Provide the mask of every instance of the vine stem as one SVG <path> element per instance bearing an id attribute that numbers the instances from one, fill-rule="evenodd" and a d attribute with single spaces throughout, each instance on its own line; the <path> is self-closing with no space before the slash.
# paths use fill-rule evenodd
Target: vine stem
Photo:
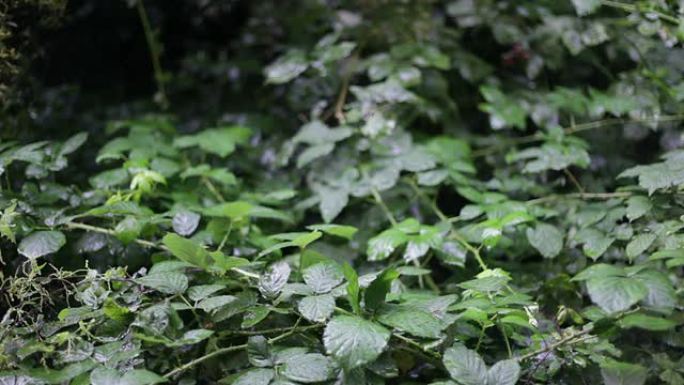
<path id="1" fill-rule="evenodd" d="M 242 344 L 240 345 L 236 345 L 219 349 L 205 355 L 197 358 L 182 365 L 163 375 L 164 378 L 171 378 L 209 359 L 223 354 L 246 349 L 249 344 Z M 287 332 L 279 336 L 269 339 L 267 343 L 271 344 L 286 338 L 298 331 L 303 331 L 323 326 L 321 325 L 312 325 L 302 328 L 298 328 L 301 318 L 299 318 L 291 328 L 286 328 Z"/>
<path id="2" fill-rule="evenodd" d="M 206 177 L 202 177 L 202 182 L 218 201 L 222 203 L 225 202 L 225 198 L 223 196 L 214 184 Z"/>
<path id="3" fill-rule="evenodd" d="M 578 124 L 574 124 L 571 126 L 563 129 L 564 134 L 568 135 L 589 130 L 621 124 L 628 123 L 660 123 L 681 121 L 684 120 L 684 115 L 667 115 L 656 118 L 642 118 L 630 119 L 612 118 Z M 472 157 L 476 158 L 492 154 L 500 151 L 512 145 L 533 143 L 543 141 L 546 137 L 535 134 L 534 135 L 524 136 L 515 138 L 511 138 L 502 144 L 498 144 L 483 148 L 477 151 L 473 151 Z"/>
<path id="4" fill-rule="evenodd" d="M 288 327 L 274 328 L 269 329 L 250 331 L 229 331 L 224 334 L 219 334 L 219 336 L 228 336 L 232 335 L 249 336 L 279 333 L 284 332 L 288 332 L 296 328 L 293 326 Z M 313 324 L 315 325 L 310 325 L 299 328 L 299 332 L 304 331 L 321 328 L 325 326 L 324 324 Z"/>
<path id="5" fill-rule="evenodd" d="M 219 349 L 200 357 L 174 369 L 163 376 L 165 378 L 171 378 L 178 374 L 183 372 L 194 366 L 211 358 L 223 354 L 241 350 L 246 349 L 248 345 L 246 344 L 241 344 Z"/>
<path id="6" fill-rule="evenodd" d="M 373 196 L 375 201 L 381 208 L 392 225 L 392 226 L 396 226 L 397 225 L 397 221 L 393 214 L 391 212 L 387 205 L 385 203 L 380 194 L 375 187 L 371 187 L 371 192 Z"/>
<path id="7" fill-rule="evenodd" d="M 581 331 L 576 333 L 572 333 L 564 337 L 552 344 L 546 346 L 537 350 L 533 351 L 517 357 L 517 360 L 520 361 L 526 360 L 537 356 L 537 355 L 552 351 L 564 345 L 570 345 L 575 344 L 581 342 L 585 340 L 583 337 L 585 336 L 593 330 L 593 327 L 588 327 Z"/>
<path id="8" fill-rule="evenodd" d="M 638 12 L 640 11 L 638 7 L 632 4 L 628 4 L 617 1 L 607 0 L 600 0 L 601 4 L 610 7 L 623 10 L 627 12 Z M 652 13 L 656 15 L 661 19 L 667 21 L 676 25 L 679 25 L 680 22 L 678 18 L 672 16 L 657 10 L 645 10 L 648 12 Z"/>
<path id="9" fill-rule="evenodd" d="M 560 194 L 549 195 L 544 197 L 532 199 L 524 202 L 529 205 L 536 205 L 556 201 L 574 199 L 597 200 L 603 200 L 619 198 L 626 198 L 632 196 L 634 193 L 627 191 L 617 191 L 619 192 L 601 193 L 582 193 Z"/>
<path id="10" fill-rule="evenodd" d="M 471 245 L 468 241 L 461 236 L 453 226 L 453 222 L 441 211 L 434 201 L 430 200 L 424 193 L 415 183 L 412 179 L 408 179 L 406 180 L 417 196 L 427 202 L 440 220 L 451 225 L 451 230 L 450 235 L 464 247 L 474 255 L 480 267 L 483 271 L 489 269 L 480 254 L 480 250 Z"/>
<path id="11" fill-rule="evenodd" d="M 116 232 L 110 229 L 99 227 L 78 222 L 67 222 L 64 226 L 69 229 L 77 229 L 101 233 L 114 236 L 116 235 Z M 157 244 L 153 242 L 141 239 L 136 239 L 133 241 L 144 247 L 154 248 L 165 251 L 170 252 L 170 251 L 166 246 Z M 252 278 L 259 279 L 260 275 L 246 271 L 239 268 L 235 267 L 230 269 L 244 276 Z"/>

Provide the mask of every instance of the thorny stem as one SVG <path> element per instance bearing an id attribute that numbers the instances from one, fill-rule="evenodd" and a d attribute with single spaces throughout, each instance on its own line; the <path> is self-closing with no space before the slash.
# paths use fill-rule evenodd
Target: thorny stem
<path id="1" fill-rule="evenodd" d="M 116 235 L 115 231 L 108 229 L 77 222 L 69 222 L 63 225 L 69 229 L 77 229 L 101 233 L 110 235 L 114 236 Z M 137 239 L 133 240 L 140 245 L 146 247 L 154 248 L 165 251 L 170 251 L 166 246 L 157 244 L 156 243 L 141 239 Z M 232 268 L 231 270 L 236 272 L 244 276 L 257 279 L 261 277 L 258 274 L 249 272 L 239 268 Z"/>

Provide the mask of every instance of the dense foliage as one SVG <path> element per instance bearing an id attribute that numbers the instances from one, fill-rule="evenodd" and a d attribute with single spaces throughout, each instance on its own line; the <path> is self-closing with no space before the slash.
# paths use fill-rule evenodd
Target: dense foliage
<path id="1" fill-rule="evenodd" d="M 209 50 L 184 57 L 176 68 L 164 68 L 164 29 L 157 32 L 142 0 L 128 2 L 141 18 L 157 92 L 151 101 L 130 101 L 122 106 L 96 106 L 70 119 L 78 132 L 58 140 L 0 141 L 0 263 L 0 384 L 176 384 L 292 385 L 313 383 L 355 385 L 684 384 L 684 199 L 684 144 L 682 133 L 684 90 L 684 3 L 664 0 L 625 2 L 604 0 L 540 1 L 457 0 L 453 1 L 343 1 L 249 2 L 247 20 L 226 55 Z M 26 125 L 65 121 L 59 106 L 39 113 L 3 117 L 4 127 L 14 133 Z"/>

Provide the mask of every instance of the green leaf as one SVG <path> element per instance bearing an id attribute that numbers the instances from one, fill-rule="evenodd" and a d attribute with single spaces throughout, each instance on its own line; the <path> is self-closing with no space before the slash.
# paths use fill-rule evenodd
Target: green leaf
<path id="1" fill-rule="evenodd" d="M 223 307 L 236 301 L 237 297 L 230 295 L 222 295 L 218 296 L 210 297 L 200 300 L 196 307 L 205 311 L 206 312 L 210 312 L 215 311 Z"/>
<path id="2" fill-rule="evenodd" d="M 359 315 L 361 314 L 359 293 L 360 291 L 359 284 L 358 275 L 351 265 L 348 263 L 343 264 L 343 273 L 347 282 L 346 288 L 347 296 L 349 302 L 355 314 Z"/>
<path id="3" fill-rule="evenodd" d="M 493 365 L 487 372 L 487 385 L 515 385 L 519 379 L 521 370 L 517 360 L 513 359 L 509 359 L 500 361 Z"/>
<path id="4" fill-rule="evenodd" d="M 174 146 L 181 148 L 197 146 L 210 153 L 215 154 L 221 157 L 225 157 L 229 155 L 233 152 L 238 144 L 246 144 L 252 132 L 249 128 L 238 126 L 223 127 L 210 129 L 206 129 L 197 134 L 178 137 L 174 141 Z"/>
<path id="5" fill-rule="evenodd" d="M 291 272 L 290 266 L 284 262 L 279 262 L 270 266 L 267 272 L 260 277 L 258 288 L 262 295 L 267 298 L 273 298 L 279 294 L 287 282 Z"/>
<path id="6" fill-rule="evenodd" d="M 304 53 L 298 50 L 291 50 L 291 51 L 277 59 L 276 61 L 269 65 L 263 70 L 266 78 L 266 83 L 275 84 L 280 84 L 288 82 L 304 72 L 308 67 L 308 62 Z"/>
<path id="7" fill-rule="evenodd" d="M 290 357 L 283 362 L 282 374 L 289 379 L 295 381 L 303 383 L 314 383 L 326 381 L 333 375 L 333 365 L 329 358 L 317 353 L 309 353 Z"/>
<path id="8" fill-rule="evenodd" d="M 298 310 L 304 318 L 312 322 L 325 322 L 333 313 L 335 306 L 335 298 L 329 294 L 321 294 L 323 295 L 308 296 L 301 299 L 298 305 Z"/>
<path id="9" fill-rule="evenodd" d="M 128 244 L 132 242 L 139 236 L 143 229 L 143 223 L 132 216 L 127 216 L 116 225 L 114 229 L 115 234 L 116 238 L 120 240 L 123 244 Z"/>
<path id="10" fill-rule="evenodd" d="M 271 309 L 265 306 L 255 306 L 248 309 L 243 316 L 243 320 L 241 324 L 241 328 L 245 329 L 250 328 L 255 326 L 264 320 L 268 316 L 271 311 Z"/>
<path id="11" fill-rule="evenodd" d="M 275 376 L 273 369 L 253 369 L 245 372 L 238 377 L 231 385 L 268 385 Z"/>
<path id="12" fill-rule="evenodd" d="M 317 293 L 327 293 L 337 286 L 342 282 L 344 277 L 343 273 L 337 264 L 333 262 L 321 262 L 308 267 L 302 273 L 305 283 Z"/>
<path id="13" fill-rule="evenodd" d="M 248 337 L 247 348 L 247 353 L 250 364 L 257 367 L 271 367 L 274 365 L 274 361 L 268 341 L 264 336 L 259 335 L 255 336 Z"/>
<path id="14" fill-rule="evenodd" d="M 90 378 L 90 383 L 93 385 L 147 385 L 160 383 L 166 381 L 164 378 L 152 372 L 142 369 L 137 369 L 131 370 L 122 375 L 117 370 L 104 368 L 99 368 L 92 371 Z"/>
<path id="15" fill-rule="evenodd" d="M 211 266 L 212 259 L 209 254 L 210 253 L 193 241 L 172 233 L 168 233 L 162 240 L 162 242 L 176 258 L 206 270 Z"/>
<path id="16" fill-rule="evenodd" d="M 635 279 L 625 277 L 613 276 L 597 278 L 590 279 L 586 282 L 589 295 L 593 302 L 603 309 L 606 313 L 613 313 L 625 311 L 648 295 L 648 289 L 644 284 Z"/>
<path id="17" fill-rule="evenodd" d="M 306 228 L 315 231 L 321 231 L 328 234 L 348 239 L 350 240 L 358 230 L 356 227 L 344 225 L 334 224 L 318 224 L 316 225 L 310 225 Z"/>
<path id="18" fill-rule="evenodd" d="M 198 227 L 201 216 L 191 211 L 183 210 L 175 214 L 172 221 L 172 226 L 175 232 L 180 235 L 184 236 L 188 236 L 192 234 Z"/>
<path id="19" fill-rule="evenodd" d="M 187 293 L 190 300 L 194 301 L 198 301 L 202 300 L 219 291 L 225 288 L 225 286 L 220 284 L 209 284 L 207 285 L 203 285 L 193 286 L 188 289 Z"/>
<path id="20" fill-rule="evenodd" d="M 645 306 L 652 310 L 667 314 L 671 313 L 676 305 L 677 301 L 677 294 L 668 276 L 662 272 L 648 269 L 640 271 L 632 277 L 634 279 L 642 283 L 647 288 L 648 293 L 642 301 Z"/>
<path id="21" fill-rule="evenodd" d="M 327 325 L 324 332 L 323 340 L 327 353 L 331 355 L 345 368 L 350 369 L 371 363 L 383 352 L 389 340 L 391 333 L 383 327 L 375 323 L 368 321 L 356 316 L 336 316 Z"/>
<path id="22" fill-rule="evenodd" d="M 139 284 L 156 290 L 166 294 L 181 294 L 187 290 L 189 281 L 186 275 L 178 273 L 166 272 L 151 274 L 135 279 L 135 282 Z"/>
<path id="23" fill-rule="evenodd" d="M 249 216 L 253 208 L 253 204 L 243 201 L 236 201 L 234 202 L 228 202 L 220 204 L 216 206 L 211 207 L 205 210 L 205 213 L 210 216 L 214 216 L 223 217 L 229 218 L 233 220 L 238 220 Z"/>
<path id="24" fill-rule="evenodd" d="M 432 314 L 428 312 L 415 307 L 404 305 L 386 305 L 381 308 L 378 314 L 378 321 L 385 325 L 418 337 L 429 338 L 439 338 L 442 330 L 442 322 Z"/>
<path id="25" fill-rule="evenodd" d="M 652 209 L 652 204 L 648 197 L 638 195 L 630 197 L 627 201 L 626 215 L 630 222 L 638 219 L 647 213 Z"/>
<path id="26" fill-rule="evenodd" d="M 481 86 L 480 91 L 486 102 L 479 105 L 480 109 L 490 115 L 490 124 L 493 130 L 498 130 L 512 126 L 523 130 L 526 126 L 526 117 L 527 113 L 516 98 L 507 96 L 500 90 L 491 86 Z"/>
<path id="27" fill-rule="evenodd" d="M 625 271 L 623 268 L 616 266 L 602 263 L 598 263 L 590 266 L 575 276 L 572 280 L 575 281 L 582 281 L 592 279 L 598 279 L 606 277 L 621 276 L 625 276 Z"/>
<path id="28" fill-rule="evenodd" d="M 405 233 L 397 229 L 393 228 L 384 231 L 378 235 L 372 238 L 368 242 L 368 246 L 367 253 L 369 261 L 379 261 L 388 258 L 396 248 L 402 245 L 408 241 L 408 238 Z"/>
<path id="29" fill-rule="evenodd" d="M 647 165 L 640 165 L 626 170 L 618 176 L 619 178 L 630 177 L 638 177 L 638 182 L 641 187 L 648 190 L 649 195 L 652 195 L 655 191 L 667 189 L 680 186 L 684 183 L 684 160 L 676 151 L 665 154 L 663 157 L 666 161 Z"/>
<path id="30" fill-rule="evenodd" d="M 374 279 L 366 290 L 364 298 L 366 309 L 373 311 L 377 310 L 385 301 L 386 295 L 390 290 L 392 282 L 400 276 L 399 271 L 390 268 L 385 270 Z"/>
<path id="31" fill-rule="evenodd" d="M 652 233 L 644 233 L 636 236 L 627 244 L 626 249 L 626 254 L 631 261 L 638 256 L 646 251 L 653 243 L 656 239 L 656 235 Z"/>
<path id="32" fill-rule="evenodd" d="M 601 364 L 601 374 L 605 385 L 641 385 L 645 384 L 647 376 L 647 371 L 643 366 L 610 360 Z"/>
<path id="33" fill-rule="evenodd" d="M 585 16 L 594 13 L 601 5 L 601 0 L 571 0 L 576 10 L 578 16 Z"/>
<path id="34" fill-rule="evenodd" d="M 17 251 L 21 254 L 29 259 L 36 259 L 43 256 L 57 252 L 66 242 L 64 234 L 58 231 L 38 231 L 32 233 L 21 241 L 18 246 Z"/>
<path id="35" fill-rule="evenodd" d="M 33 368 L 28 370 L 27 373 L 31 378 L 51 384 L 62 384 L 82 374 L 87 372 L 97 365 L 93 360 L 86 359 L 82 361 L 70 364 L 58 370 L 42 367 Z"/>
<path id="36" fill-rule="evenodd" d="M 443 363 L 453 379 L 464 385 L 477 385 L 488 384 L 487 380 L 488 374 L 486 364 L 476 351 L 471 350 L 460 344 L 457 344 L 446 350 L 443 357 Z"/>
<path id="37" fill-rule="evenodd" d="M 600 231 L 595 229 L 587 228 L 582 230 L 576 235 L 578 242 L 584 243 L 583 247 L 583 251 L 585 255 L 595 260 L 605 253 L 615 240 L 614 238 L 607 236 Z"/>
<path id="38" fill-rule="evenodd" d="M 554 226 L 540 222 L 534 229 L 528 228 L 526 233 L 528 241 L 536 249 L 546 258 L 554 258 L 559 254 L 563 246 L 563 234 Z"/>
<path id="39" fill-rule="evenodd" d="M 317 189 L 317 193 L 320 200 L 319 205 L 319 209 L 324 222 L 328 223 L 334 220 L 348 204 L 349 198 L 347 191 L 340 189 L 335 189 L 321 186 Z"/>
<path id="40" fill-rule="evenodd" d="M 320 158 L 329 154 L 333 151 L 335 147 L 335 143 L 322 143 L 324 144 L 319 144 L 308 147 L 307 149 L 301 152 L 297 158 L 297 168 L 302 168 L 310 163 L 314 160 Z"/>
<path id="41" fill-rule="evenodd" d="M 648 315 L 640 313 L 626 315 L 618 322 L 622 328 L 638 328 L 653 331 L 664 331 L 672 329 L 678 325 L 677 322 L 667 319 Z"/>
<path id="42" fill-rule="evenodd" d="M 301 248 L 305 248 L 307 246 L 311 243 L 318 239 L 323 235 L 320 231 L 314 231 L 312 232 L 303 234 L 293 239 L 292 239 L 291 243 Z"/>
<path id="43" fill-rule="evenodd" d="M 68 139 L 62 144 L 58 153 L 59 157 L 68 155 L 74 152 L 84 144 L 88 138 L 88 132 L 82 132 L 77 134 L 76 134 Z"/>
<path id="44" fill-rule="evenodd" d="M 501 290 L 506 284 L 509 280 L 509 278 L 501 276 L 488 276 L 484 277 L 478 278 L 460 283 L 458 286 L 464 289 L 477 291 L 480 292 L 495 292 Z"/>

